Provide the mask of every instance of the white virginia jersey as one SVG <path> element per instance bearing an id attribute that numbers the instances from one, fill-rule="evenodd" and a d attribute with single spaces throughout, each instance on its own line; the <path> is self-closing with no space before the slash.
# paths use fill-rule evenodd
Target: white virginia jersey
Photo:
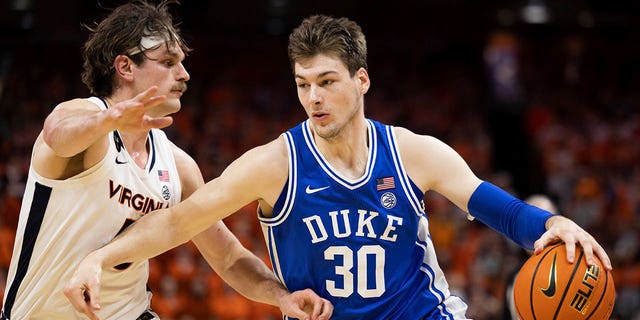
<path id="1" fill-rule="evenodd" d="M 369 154 L 365 173 L 359 179 L 350 179 L 337 172 L 315 146 L 308 120 L 284 133 L 289 155 L 289 172 L 288 181 L 274 207 L 274 216 L 270 218 L 260 216 L 273 267 L 276 274 L 291 291 L 309 288 L 334 304 L 333 317 L 337 319 L 402 320 L 411 319 L 432 320 L 439 319 L 456 320 L 465 319 L 466 305 L 461 299 L 451 294 L 443 273 L 438 264 L 428 228 L 428 220 L 424 210 L 423 193 L 408 177 L 404 168 L 392 127 L 368 119 Z"/>
<path id="2" fill-rule="evenodd" d="M 149 156 L 145 169 L 138 167 L 125 149 L 117 131 L 109 133 L 109 148 L 104 159 L 88 170 L 66 180 L 52 180 L 40 177 L 31 166 L 22 205 L 3 303 L 2 319 L 87 319 L 82 315 L 76 312 L 63 293 L 63 289 L 73 274 L 80 261 L 89 253 L 105 245 L 127 226 L 142 216 L 156 209 L 176 205 L 181 199 L 181 186 L 170 142 L 162 130 L 152 129 L 148 135 Z M 103 271 L 100 296 L 102 309 L 96 313 L 102 319 L 135 319 L 150 307 L 151 293 L 147 291 L 148 261 L 131 264 L 125 264 Z M 97 97 L 87 99 L 106 109 L 106 104 Z"/>

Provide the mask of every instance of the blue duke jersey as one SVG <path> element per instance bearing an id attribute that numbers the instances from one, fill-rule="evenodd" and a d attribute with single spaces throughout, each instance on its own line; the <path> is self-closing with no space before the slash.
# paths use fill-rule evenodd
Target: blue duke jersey
<path id="1" fill-rule="evenodd" d="M 31 167 L 21 209 L 16 238 L 4 296 L 2 319 L 87 319 L 75 311 L 63 293 L 63 289 L 73 274 L 80 260 L 92 251 L 103 246 L 111 240 L 125 227 L 142 216 L 158 208 L 164 208 L 177 204 L 181 198 L 181 186 L 170 142 L 162 131 L 154 129 L 148 134 L 149 156 L 145 169 L 138 167 L 125 149 L 116 131 L 109 133 L 109 148 L 103 160 L 84 172 L 64 180 L 52 180 L 41 177 Z M 151 294 L 147 291 L 148 261 L 131 264 L 124 264 L 115 269 L 105 269 L 102 275 L 101 298 L 102 309 L 96 313 L 102 319 L 135 319 L 149 308 Z M 107 106 L 97 98 L 89 98 L 104 110 Z"/>
<path id="2" fill-rule="evenodd" d="M 289 175 L 287 184 L 274 207 L 273 218 L 259 216 L 275 273 L 291 291 L 310 288 L 334 304 L 334 319 L 465 319 L 466 305 L 460 298 L 451 295 L 442 271 L 437 262 L 434 248 L 429 234 L 422 193 L 409 179 L 402 165 L 392 127 L 367 119 L 369 146 L 368 161 L 364 175 L 355 180 L 345 178 L 328 163 L 316 147 L 307 121 L 285 133 L 289 156 Z"/>

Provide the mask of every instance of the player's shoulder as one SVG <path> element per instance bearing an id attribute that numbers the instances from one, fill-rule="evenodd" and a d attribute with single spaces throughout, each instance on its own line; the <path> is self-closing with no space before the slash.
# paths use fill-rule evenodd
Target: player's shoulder
<path id="1" fill-rule="evenodd" d="M 176 164 L 186 163 L 190 165 L 194 165 L 197 166 L 195 160 L 185 151 L 179 147 L 169 139 L 167 139 L 168 142 L 172 151 Z"/>
<path id="2" fill-rule="evenodd" d="M 180 180 L 182 187 L 182 198 L 184 199 L 191 195 L 195 190 L 204 184 L 204 179 L 200 169 L 197 163 L 187 152 L 183 150 L 168 139 L 167 140 L 171 147 L 175 164 Z"/>
<path id="3" fill-rule="evenodd" d="M 244 156 L 246 156 L 256 161 L 279 161 L 287 159 L 287 149 L 286 144 L 284 138 L 281 136 L 267 143 L 255 147 L 246 152 Z"/>
<path id="4" fill-rule="evenodd" d="M 248 174 L 265 179 L 274 179 L 284 174 L 286 176 L 288 165 L 288 157 L 287 148 L 282 136 L 265 144 L 254 147 L 246 152 L 232 163 L 231 167 L 238 169 Z"/>
<path id="5" fill-rule="evenodd" d="M 436 137 L 429 135 L 416 133 L 406 128 L 400 127 L 394 127 L 394 133 L 397 145 L 402 157 L 405 162 L 410 161 L 418 161 L 420 162 L 428 158 L 433 158 L 433 156 L 445 153 L 449 148 L 445 143 Z"/>
<path id="6" fill-rule="evenodd" d="M 400 146 L 405 145 L 414 146 L 414 144 L 429 144 L 438 143 L 440 140 L 433 136 L 424 134 L 417 133 L 409 129 L 404 127 L 394 126 L 393 129 L 394 134 Z"/>
<path id="7" fill-rule="evenodd" d="M 93 101 L 89 99 L 83 98 L 76 98 L 64 101 L 58 104 L 55 108 L 55 110 L 99 110 L 100 106 Z"/>

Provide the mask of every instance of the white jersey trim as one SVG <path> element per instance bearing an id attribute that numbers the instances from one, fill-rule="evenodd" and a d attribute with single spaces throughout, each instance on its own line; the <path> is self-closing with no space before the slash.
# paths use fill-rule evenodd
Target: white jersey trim
<path id="1" fill-rule="evenodd" d="M 362 177 L 355 179 L 350 179 L 342 175 L 336 170 L 332 166 L 324 157 L 318 149 L 313 139 L 311 130 L 309 126 L 309 120 L 306 120 L 303 125 L 303 132 L 306 144 L 320 166 L 332 179 L 350 190 L 356 189 L 367 183 L 371 178 L 377 155 L 377 135 L 375 134 L 374 127 L 370 120 L 367 120 L 368 130 L 369 147 L 368 159 L 365 171 Z"/>

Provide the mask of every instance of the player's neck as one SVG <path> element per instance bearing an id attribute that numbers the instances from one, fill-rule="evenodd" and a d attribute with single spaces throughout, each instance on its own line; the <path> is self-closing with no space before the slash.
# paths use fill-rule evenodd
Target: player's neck
<path id="1" fill-rule="evenodd" d="M 124 133 L 120 132 L 122 141 L 129 155 L 139 167 L 144 168 L 146 164 L 149 157 L 148 132 L 138 133 L 130 133 L 128 132 Z"/>
<path id="2" fill-rule="evenodd" d="M 316 145 L 323 156 L 332 166 L 335 169 L 343 175 L 351 179 L 357 179 L 365 174 L 369 153 L 369 144 L 368 127 L 365 120 L 362 125 L 356 125 L 344 128 L 338 135 L 329 139 L 326 139 L 315 136 Z"/>

